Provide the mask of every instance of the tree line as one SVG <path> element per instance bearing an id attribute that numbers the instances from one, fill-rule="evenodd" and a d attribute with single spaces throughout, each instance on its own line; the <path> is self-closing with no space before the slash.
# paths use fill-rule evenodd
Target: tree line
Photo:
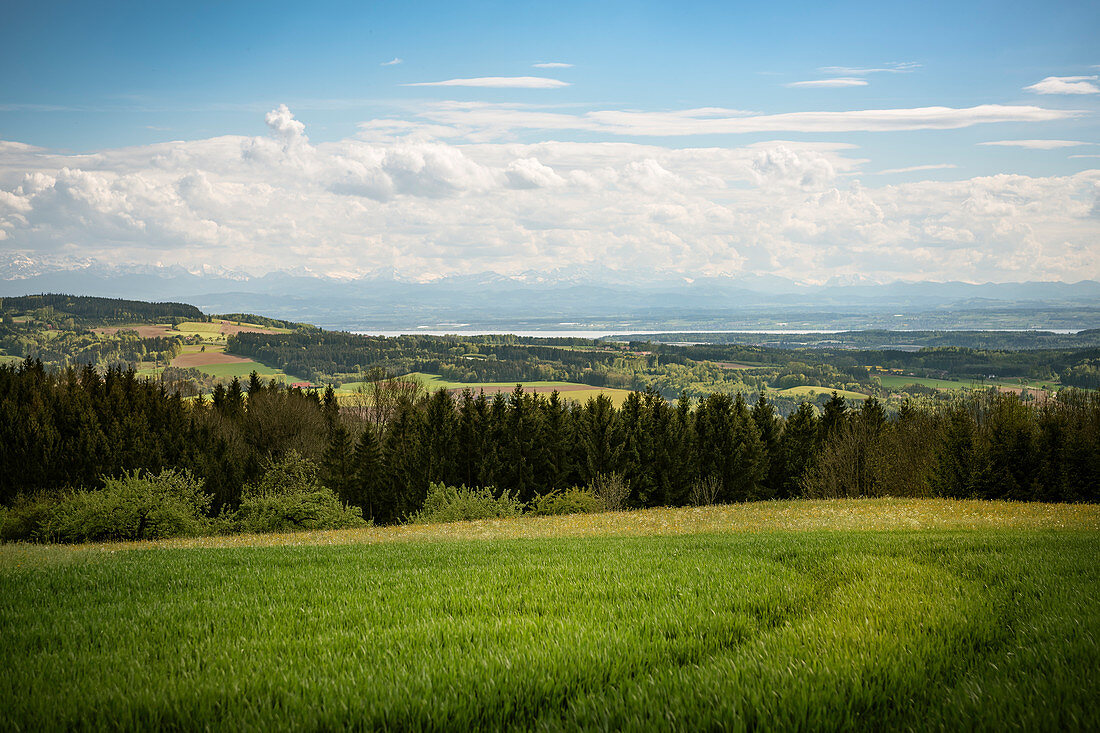
<path id="1" fill-rule="evenodd" d="M 79 320 L 92 322 L 96 325 L 106 324 L 162 321 L 174 319 L 187 320 L 205 320 L 206 316 L 196 306 L 173 302 L 150 302 L 87 296 L 75 296 L 63 294 L 42 294 L 0 298 L 0 312 L 18 315 L 29 313 L 48 314 L 52 311 L 60 317 L 71 316 Z"/>
<path id="2" fill-rule="evenodd" d="M 1100 396 L 1070 389 L 1045 402 L 1024 403 L 1014 394 L 982 392 L 943 406 L 908 405 L 892 418 L 873 397 L 855 407 L 836 395 L 819 410 L 806 402 L 784 420 L 764 396 L 751 404 L 741 396 L 716 393 L 695 401 L 685 397 L 672 404 L 653 391 L 632 393 L 619 408 L 603 395 L 582 404 L 517 388 L 509 394 L 425 392 L 416 384 L 389 377 L 341 403 L 331 389 L 322 394 L 252 379 L 216 388 L 211 399 L 189 399 L 122 369 L 49 371 L 30 359 L 19 366 L 0 366 L 0 500 L 10 504 L 17 495 L 95 486 L 108 477 L 134 470 L 184 469 L 201 478 L 213 496 L 211 511 L 239 506 L 242 486 L 259 479 L 266 465 L 293 453 L 317 464 L 322 482 L 376 523 L 396 522 L 420 509 L 430 484 L 492 486 L 527 501 L 614 473 L 628 489 L 626 505 L 638 507 L 681 505 L 699 501 L 728 502 L 781 498 L 896 495 L 1091 502 L 1100 498 Z"/>

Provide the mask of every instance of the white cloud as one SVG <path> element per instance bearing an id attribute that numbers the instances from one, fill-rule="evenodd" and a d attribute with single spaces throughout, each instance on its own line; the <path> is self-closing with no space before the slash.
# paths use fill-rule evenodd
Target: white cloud
<path id="1" fill-rule="evenodd" d="M 505 171 L 510 187 L 518 189 L 547 188 L 565 185 L 566 181 L 551 168 L 540 163 L 537 158 L 531 157 L 516 160 L 509 164 Z"/>
<path id="2" fill-rule="evenodd" d="M 868 131 L 872 132 L 935 129 L 957 129 L 985 123 L 1008 122 L 1040 122 L 1074 118 L 1082 113 L 1071 110 L 1058 110 L 1029 106 L 984 105 L 968 108 L 937 107 L 841 111 L 815 111 L 760 115 L 720 108 L 704 108 L 662 112 L 603 110 L 574 114 L 499 104 L 443 102 L 426 107 L 419 116 L 434 123 L 456 126 L 468 130 L 488 130 L 495 136 L 506 130 L 581 130 L 615 135 L 646 136 L 716 135 L 770 132 L 826 133 Z"/>
<path id="3" fill-rule="evenodd" d="M 946 182 L 930 180 L 869 188 L 848 180 L 866 163 L 849 143 L 770 141 L 739 147 L 674 147 L 626 142 L 457 143 L 406 135 L 404 128 L 365 125 L 377 138 L 314 143 L 289 109 L 279 108 L 268 114 L 268 135 L 171 142 L 77 155 L 0 142 L 0 234 L 4 248 L 49 256 L 94 257 L 114 262 L 208 265 L 259 272 L 296 265 L 321 273 L 355 274 L 389 267 L 412 279 L 490 271 L 508 274 L 537 270 L 606 268 L 667 274 L 716 275 L 749 271 L 816 280 L 858 272 L 881 281 L 920 273 L 930 279 L 1004 280 L 1100 278 L 1100 218 L 1093 213 L 1100 191 L 1100 170 L 1087 170 L 1068 176 L 1036 177 L 1001 175 Z M 687 119 L 732 118 L 730 110 L 693 111 Z M 527 108 L 525 114 L 562 114 Z"/>
<path id="4" fill-rule="evenodd" d="M 283 104 L 265 115 L 265 122 L 274 134 L 283 144 L 285 149 L 304 142 L 309 142 L 304 133 L 305 125 L 301 122 L 296 120 L 286 105 Z"/>
<path id="5" fill-rule="evenodd" d="M 398 57 L 395 57 L 389 61 L 383 62 L 379 65 L 383 66 L 390 66 L 402 64 L 404 60 Z"/>
<path id="6" fill-rule="evenodd" d="M 1087 76 L 1047 77 L 1036 83 L 1023 88 L 1039 94 L 1063 94 L 1084 95 L 1100 93 L 1100 87 L 1093 83 L 1098 77 L 1097 75 Z"/>
<path id="7" fill-rule="evenodd" d="M 517 88 L 540 89 L 556 88 L 570 86 L 570 83 L 550 78 L 525 76 L 518 77 L 495 77 L 461 78 L 432 82 L 424 82 L 404 84 L 403 86 L 475 87 L 492 88 Z"/>
<path id="8" fill-rule="evenodd" d="M 837 88 L 848 87 L 867 86 L 868 82 L 864 79 L 850 78 L 832 78 L 828 79 L 801 81 L 788 83 L 784 86 L 798 88 Z"/>
<path id="9" fill-rule="evenodd" d="M 877 173 L 877 175 L 897 174 L 924 171 L 950 169 L 958 168 L 957 164 L 945 163 L 940 164 L 929 164 L 906 167 L 882 170 Z"/>
<path id="10" fill-rule="evenodd" d="M 978 145 L 985 146 L 993 146 L 1016 147 L 1031 149 L 1045 150 L 1086 145 L 1091 144 L 1086 142 L 1051 139 L 1024 139 L 1020 140 L 1011 140 L 991 141 L 978 143 Z"/>
<path id="11" fill-rule="evenodd" d="M 569 63 L 559 62 L 542 62 L 531 65 L 536 68 L 572 68 L 573 64 Z"/>
<path id="12" fill-rule="evenodd" d="M 1067 156 L 1071 159 L 1083 159 L 1100 158 L 1100 154 L 1078 154 L 1074 155 Z"/>
<path id="13" fill-rule="evenodd" d="M 896 63 L 877 68 L 834 66 L 821 67 L 817 70 L 821 73 L 840 76 L 861 76 L 876 73 L 911 73 L 922 67 L 921 64 L 913 62 L 905 62 L 901 63 Z"/>

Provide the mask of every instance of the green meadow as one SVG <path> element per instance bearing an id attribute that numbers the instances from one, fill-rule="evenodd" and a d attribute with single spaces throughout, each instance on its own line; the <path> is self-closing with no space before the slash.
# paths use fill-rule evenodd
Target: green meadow
<path id="1" fill-rule="evenodd" d="M 419 372 L 413 372 L 400 377 L 401 379 L 419 382 L 429 393 L 442 389 L 471 389 L 475 394 L 482 389 L 487 393 L 499 391 L 510 392 L 517 384 L 522 384 L 526 391 L 536 390 L 545 394 L 554 389 L 558 389 L 562 398 L 582 402 L 602 394 L 608 396 L 616 406 L 620 406 L 629 394 L 630 390 L 597 387 L 573 382 L 553 381 L 521 380 L 517 382 L 496 382 L 466 383 L 449 381 L 438 375 Z M 366 382 L 348 382 L 341 385 L 340 391 L 345 394 L 356 392 L 359 388 L 370 384 Z"/>
<path id="2" fill-rule="evenodd" d="M 841 397 L 852 400 L 865 400 L 868 395 L 863 393 L 841 389 L 834 389 L 826 387 L 816 386 L 797 386 L 777 391 L 777 395 L 785 397 L 801 398 L 808 397 L 815 395 L 831 395 L 834 391 Z"/>
<path id="3" fill-rule="evenodd" d="M 724 508 L 582 516 L 570 535 L 570 517 L 414 527 L 388 528 L 278 536 L 271 545 L 240 538 L 81 548 L 10 546 L 0 548 L 0 727 L 9 730 L 196 728 L 243 729 L 759 729 L 1097 729 L 1100 685 L 1100 552 L 1094 511 L 1070 506 L 1037 514 L 1027 505 L 991 504 L 993 515 L 976 503 L 768 503 Z M 776 526 L 814 529 L 751 529 L 762 517 Z M 667 534 L 676 522 L 687 522 L 685 534 Z M 972 527 L 904 530 L 897 526 Z"/>

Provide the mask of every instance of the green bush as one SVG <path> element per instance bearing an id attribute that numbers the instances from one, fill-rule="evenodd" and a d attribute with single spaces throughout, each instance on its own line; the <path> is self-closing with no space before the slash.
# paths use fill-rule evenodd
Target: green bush
<path id="1" fill-rule="evenodd" d="M 423 509 L 408 518 L 409 523 L 437 523 L 516 516 L 522 513 L 524 505 L 506 491 L 497 496 L 491 488 L 481 488 L 453 487 L 433 483 L 429 487 Z"/>
<path id="2" fill-rule="evenodd" d="M 219 519 L 220 531 L 257 533 L 349 528 L 366 525 L 359 509 L 343 505 L 333 490 L 322 485 L 318 478 L 316 464 L 291 450 L 282 460 L 269 463 L 260 481 L 243 487 L 240 507 L 234 514 Z"/>
<path id="3" fill-rule="evenodd" d="M 60 496 L 43 493 L 17 496 L 10 507 L 0 507 L 0 541 L 21 541 L 40 542 L 49 541 L 46 530 L 50 520 L 56 511 L 61 500 Z"/>
<path id="4" fill-rule="evenodd" d="M 578 487 L 573 487 L 563 491 L 556 490 L 536 498 L 532 503 L 532 513 L 536 515 L 560 515 L 580 513 L 593 513 L 605 511 L 604 502 L 590 490 Z"/>
<path id="5" fill-rule="evenodd" d="M 168 537 L 200 535 L 210 531 L 210 522 L 207 516 L 212 497 L 205 493 L 203 480 L 193 477 L 189 472 L 166 469 L 158 474 L 136 471 L 114 478 L 104 478 L 105 485 L 103 489 L 75 491 L 63 497 L 43 519 L 36 538 L 65 542 L 159 539 Z"/>

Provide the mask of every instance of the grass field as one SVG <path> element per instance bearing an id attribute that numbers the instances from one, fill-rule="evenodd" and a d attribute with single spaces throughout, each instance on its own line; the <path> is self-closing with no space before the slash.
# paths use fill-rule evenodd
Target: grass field
<path id="1" fill-rule="evenodd" d="M 1100 513 L 1093 507 L 928 501 L 773 502 L 743 506 L 420 526 L 412 536 L 403 527 L 283 536 L 278 546 L 254 546 L 251 538 L 195 539 L 222 547 L 177 544 L 75 548 L 8 546 L 0 548 L 0 727 L 6 729 L 137 728 L 654 729 L 1095 729 L 1099 724 L 1100 654 Z"/>
<path id="2" fill-rule="evenodd" d="M 972 380 L 961 380 L 941 379 L 898 375 L 876 374 L 882 386 L 889 389 L 896 390 L 912 384 L 917 384 L 927 387 L 944 390 L 979 389 L 987 389 L 993 386 L 1015 388 L 1025 386 L 1032 390 L 1047 389 L 1056 390 L 1060 387 L 1059 383 L 1041 380 L 1000 379 L 983 382 Z"/>
<path id="3" fill-rule="evenodd" d="M 970 388 L 978 385 L 969 381 L 951 380 L 899 375 L 876 374 L 882 386 L 889 389 L 898 389 L 915 384 L 931 388 L 949 390 Z"/>
<path id="4" fill-rule="evenodd" d="M 618 408 L 630 393 L 630 390 L 594 387 L 589 385 L 557 381 L 522 381 L 525 390 L 548 394 L 557 388 L 562 398 L 582 402 L 602 394 L 607 395 Z M 446 380 L 438 375 L 414 372 L 399 378 L 420 382 L 430 393 L 440 389 L 459 390 L 469 387 L 475 394 L 483 389 L 488 395 L 500 391 L 510 393 L 518 382 L 459 383 Z M 341 392 L 346 393 L 355 392 L 364 382 L 350 382 L 341 385 Z"/>
<path id="5" fill-rule="evenodd" d="M 865 400 L 868 395 L 854 391 L 817 386 L 798 386 L 777 391 L 777 395 L 784 397 L 802 398 L 814 395 L 830 395 L 834 390 L 842 397 L 853 400 Z"/>

